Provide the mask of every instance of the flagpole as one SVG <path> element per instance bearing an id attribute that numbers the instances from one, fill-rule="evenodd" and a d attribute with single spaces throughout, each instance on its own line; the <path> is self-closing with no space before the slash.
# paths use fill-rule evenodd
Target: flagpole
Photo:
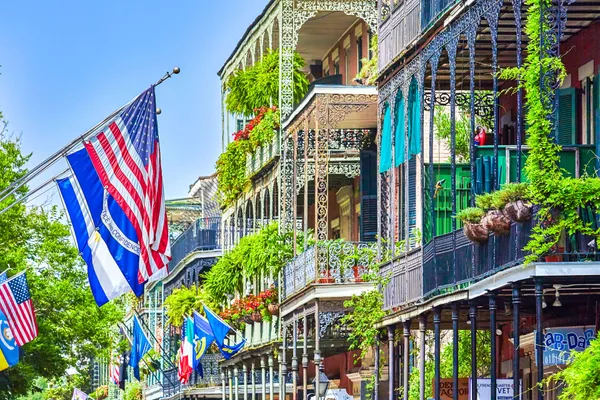
<path id="1" fill-rule="evenodd" d="M 17 180 L 0 192 L 0 203 L 13 194 L 28 182 L 42 173 L 68 153 L 68 152 L 94 133 L 117 115 L 135 99 L 135 98 L 124 105 L 100 122 L 56 152 L 26 173 L 24 176 Z M 174 75 L 180 72 L 180 67 L 174 67 L 172 72 L 168 72 L 153 85 L 157 86 Z"/>

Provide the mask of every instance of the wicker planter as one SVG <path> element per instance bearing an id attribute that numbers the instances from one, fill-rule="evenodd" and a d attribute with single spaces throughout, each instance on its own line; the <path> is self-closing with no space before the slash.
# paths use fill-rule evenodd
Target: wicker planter
<path id="1" fill-rule="evenodd" d="M 532 205 L 522 200 L 517 200 L 519 201 L 508 203 L 504 208 L 504 213 L 513 221 L 522 223 L 531 219 L 532 217 Z"/>
<path id="2" fill-rule="evenodd" d="M 478 243 L 483 243 L 487 242 L 488 238 L 488 230 L 480 224 L 474 223 L 464 223 L 463 228 L 466 237 L 473 242 Z"/>
<path id="3" fill-rule="evenodd" d="M 270 304 L 266 307 L 268 307 L 268 310 L 271 315 L 275 316 L 279 315 L 279 305 L 277 304 Z"/>
<path id="4" fill-rule="evenodd" d="M 481 223 L 483 227 L 497 235 L 507 235 L 510 231 L 511 221 L 502 211 L 498 210 L 489 210 L 486 215 L 482 218 Z"/>
<path id="5" fill-rule="evenodd" d="M 246 323 L 252 323 L 253 321 L 252 317 L 250 316 L 252 315 L 243 315 L 245 316 L 241 319 Z"/>
<path id="6" fill-rule="evenodd" d="M 252 313 L 250 317 L 252 322 L 262 322 L 263 318 L 261 313 L 258 311 L 256 311 Z"/>

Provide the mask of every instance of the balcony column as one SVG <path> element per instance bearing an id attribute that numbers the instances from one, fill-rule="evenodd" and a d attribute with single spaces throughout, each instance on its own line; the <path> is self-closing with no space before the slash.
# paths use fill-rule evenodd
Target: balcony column
<path id="1" fill-rule="evenodd" d="M 297 375 L 298 377 L 298 369 L 297 346 L 297 342 L 298 338 L 297 336 L 298 326 L 298 322 L 296 318 L 293 323 L 293 334 L 292 338 L 293 342 L 292 353 L 292 365 L 291 363 L 293 377 L 292 377 L 293 383 L 292 400 L 297 400 L 298 384 Z"/>
<path id="2" fill-rule="evenodd" d="M 426 342 L 425 344 L 426 324 L 427 320 L 425 315 L 421 315 L 419 318 L 419 331 L 420 335 L 419 340 L 420 341 L 419 348 L 419 371 L 420 381 L 419 400 L 425 400 L 425 360 L 426 354 L 425 350 Z"/>
<path id="3" fill-rule="evenodd" d="M 222 400 L 226 400 L 226 382 L 227 378 L 226 377 L 226 373 L 224 368 L 221 368 L 221 377 L 222 383 L 221 381 L 222 391 Z"/>
<path id="4" fill-rule="evenodd" d="M 459 396 L 459 391 L 455 389 L 459 388 L 459 348 L 459 310 L 458 303 L 452 303 L 452 320 L 453 342 L 453 388 L 456 390 L 453 390 L 453 400 L 458 400 Z"/>
<path id="5" fill-rule="evenodd" d="M 536 309 L 536 325 L 535 348 L 537 349 L 536 356 L 537 373 L 538 393 L 538 400 L 544 400 L 544 393 L 542 383 L 544 378 L 543 357 L 543 351 L 544 347 L 543 340 L 543 281 L 539 278 L 535 278 L 535 285 Z"/>
<path id="6" fill-rule="evenodd" d="M 411 321 L 407 319 L 407 320 L 403 321 L 404 354 L 404 362 L 403 367 L 404 371 L 403 374 L 404 396 L 404 400 L 408 400 L 409 396 L 409 369 L 410 347 L 410 329 Z"/>
<path id="7" fill-rule="evenodd" d="M 251 364 L 251 386 L 252 384 L 251 393 L 251 400 L 256 400 L 256 376 L 255 363 L 254 359 L 252 359 Z"/>
<path id="8" fill-rule="evenodd" d="M 239 400 L 239 369 L 237 365 L 235 365 L 233 370 L 234 376 L 234 398 L 235 400 Z"/>
<path id="9" fill-rule="evenodd" d="M 433 320 L 434 326 L 434 399 L 440 399 L 441 379 L 440 371 L 441 355 L 440 327 L 441 321 L 441 313 L 439 308 L 434 308 Z"/>
<path id="10" fill-rule="evenodd" d="M 308 329 L 307 327 L 308 323 L 308 319 L 306 314 L 304 314 L 303 321 L 303 351 L 302 358 L 303 380 L 303 400 L 307 400 L 308 380 L 308 367 L 309 361 L 308 356 L 307 343 L 308 339 L 307 335 Z"/>
<path id="11" fill-rule="evenodd" d="M 520 318 L 520 314 L 521 292 L 520 285 L 517 281 L 512 284 L 513 322 L 513 345 L 514 349 L 513 358 L 513 381 L 514 393 L 516 394 L 520 393 Z"/>
<path id="12" fill-rule="evenodd" d="M 232 400 L 234 400 L 233 373 L 233 369 L 229 367 L 227 371 L 228 375 L 229 395 L 229 399 Z"/>
<path id="13" fill-rule="evenodd" d="M 389 355 L 388 366 L 388 375 L 389 379 L 388 390 L 388 396 L 389 400 L 394 400 L 395 382 L 394 375 L 395 377 L 394 366 L 395 362 L 394 353 L 394 340 L 395 326 L 391 325 L 387 327 L 388 339 L 388 351 Z"/>
<path id="14" fill-rule="evenodd" d="M 262 384 L 261 391 L 261 399 L 265 400 L 266 398 L 267 389 L 266 382 L 266 360 L 265 356 L 261 356 L 261 386 Z"/>
<path id="15" fill-rule="evenodd" d="M 496 374 L 497 370 L 496 352 L 497 344 L 496 346 L 497 340 L 496 331 L 497 327 L 496 318 L 496 312 L 497 308 L 496 299 L 496 294 L 492 292 L 489 297 L 490 328 L 490 332 L 491 338 L 490 347 L 491 351 L 490 358 L 491 367 L 490 374 L 491 400 L 496 400 L 497 396 L 497 378 Z"/>
<path id="16" fill-rule="evenodd" d="M 374 359 L 375 375 L 375 381 L 373 391 L 373 399 L 379 399 L 379 388 L 380 378 L 379 374 L 380 366 L 380 337 L 381 335 L 379 329 L 376 334 L 375 345 L 375 355 Z M 318 380 L 317 382 L 317 388 L 318 386 Z"/>
<path id="17" fill-rule="evenodd" d="M 292 220 L 293 244 L 297 243 L 297 199 L 298 195 L 297 190 L 297 182 L 296 177 L 298 172 L 297 167 L 297 156 L 298 130 L 294 129 L 292 133 L 292 150 L 293 154 L 292 159 L 292 174 L 291 181 L 292 187 L 291 192 L 292 198 L 291 200 L 292 210 L 291 214 Z M 297 254 L 297 246 L 295 245 L 291 247 L 293 247 L 293 256 L 295 257 Z"/>
<path id="18" fill-rule="evenodd" d="M 287 339 L 287 326 L 284 326 L 282 330 L 282 352 L 280 358 L 279 356 L 280 362 L 280 372 L 279 383 L 280 399 L 284 399 L 286 395 L 286 388 L 287 364 L 287 346 L 288 348 Z"/>
<path id="19" fill-rule="evenodd" d="M 318 389 L 320 386 L 320 366 L 321 362 L 320 339 L 320 331 L 319 308 L 319 303 L 317 299 L 315 306 L 315 346 L 314 353 L 315 375 L 315 392 L 318 398 Z"/>
<path id="20" fill-rule="evenodd" d="M 244 380 L 243 385 L 244 383 L 243 392 L 243 400 L 248 400 L 248 369 L 246 364 L 245 362 L 242 366 Z"/>
<path id="21" fill-rule="evenodd" d="M 272 351 L 268 356 L 269 377 L 269 390 L 270 400 L 274 400 L 274 357 Z"/>
<path id="22" fill-rule="evenodd" d="M 472 393 L 477 393 L 478 370 L 477 369 L 477 307 L 473 300 L 470 304 L 470 309 L 469 313 L 471 329 L 471 390 Z"/>

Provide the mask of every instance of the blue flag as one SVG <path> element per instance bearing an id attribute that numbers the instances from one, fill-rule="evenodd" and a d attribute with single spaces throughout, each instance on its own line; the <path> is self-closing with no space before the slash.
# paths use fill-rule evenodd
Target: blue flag
<path id="1" fill-rule="evenodd" d="M 244 346 L 246 342 L 246 338 L 238 343 L 233 345 L 229 345 L 225 344 L 225 339 L 227 336 L 233 329 L 218 316 L 205 306 L 204 305 L 204 310 L 215 340 L 224 358 L 228 360 L 240 351 Z"/>
<path id="2" fill-rule="evenodd" d="M 202 378 L 203 375 L 202 365 L 200 361 L 203 356 L 214 341 L 214 336 L 209 323 L 205 318 L 196 312 L 194 312 L 195 341 L 195 354 L 194 367 L 199 373 Z"/>
<path id="3" fill-rule="evenodd" d="M 19 348 L 16 343 L 5 315 L 0 310 L 0 371 L 4 370 L 18 363 L 19 359 Z"/>
<path id="4" fill-rule="evenodd" d="M 133 326 L 133 334 L 132 347 L 130 361 L 129 365 L 133 367 L 134 371 L 134 377 L 140 381 L 139 363 L 144 355 L 150 350 L 151 346 L 149 341 L 147 337 L 143 331 L 139 322 L 136 315 L 134 317 Z"/>
<path id="5" fill-rule="evenodd" d="M 78 249 L 88 268 L 88 277 L 91 290 L 99 307 L 110 300 L 133 290 L 136 296 L 143 294 L 144 286 L 139 280 L 138 273 L 140 261 L 140 248 L 136 230 L 119 204 L 105 189 L 86 150 L 82 149 L 67 156 L 73 175 L 56 181 L 72 226 Z"/>

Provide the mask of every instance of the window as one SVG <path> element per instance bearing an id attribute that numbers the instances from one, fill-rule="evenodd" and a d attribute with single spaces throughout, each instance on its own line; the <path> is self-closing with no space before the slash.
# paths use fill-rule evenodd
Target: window
<path id="1" fill-rule="evenodd" d="M 357 40 L 357 59 L 358 71 L 359 73 L 362 69 L 363 48 L 363 41 L 362 36 L 359 36 Z"/>
<path id="2" fill-rule="evenodd" d="M 336 58 L 334 62 L 334 72 L 336 75 L 340 74 L 339 58 Z"/>
<path id="3" fill-rule="evenodd" d="M 242 130 L 243 130 L 244 126 L 244 120 L 242 119 L 237 119 L 236 122 L 236 132 Z"/>
<path id="4" fill-rule="evenodd" d="M 582 129 L 581 140 L 581 144 L 594 144 L 594 130 L 595 126 L 594 115 L 594 107 L 595 107 L 593 94 L 598 88 L 595 87 L 597 83 L 588 77 L 581 81 L 581 88 L 582 88 L 580 97 L 581 113 L 581 125 Z"/>
<path id="5" fill-rule="evenodd" d="M 368 34 L 368 41 L 369 39 L 368 48 L 369 46 L 368 57 L 370 61 L 373 57 L 373 53 L 371 45 L 373 36 L 371 29 L 370 31 L 369 29 Z"/>

